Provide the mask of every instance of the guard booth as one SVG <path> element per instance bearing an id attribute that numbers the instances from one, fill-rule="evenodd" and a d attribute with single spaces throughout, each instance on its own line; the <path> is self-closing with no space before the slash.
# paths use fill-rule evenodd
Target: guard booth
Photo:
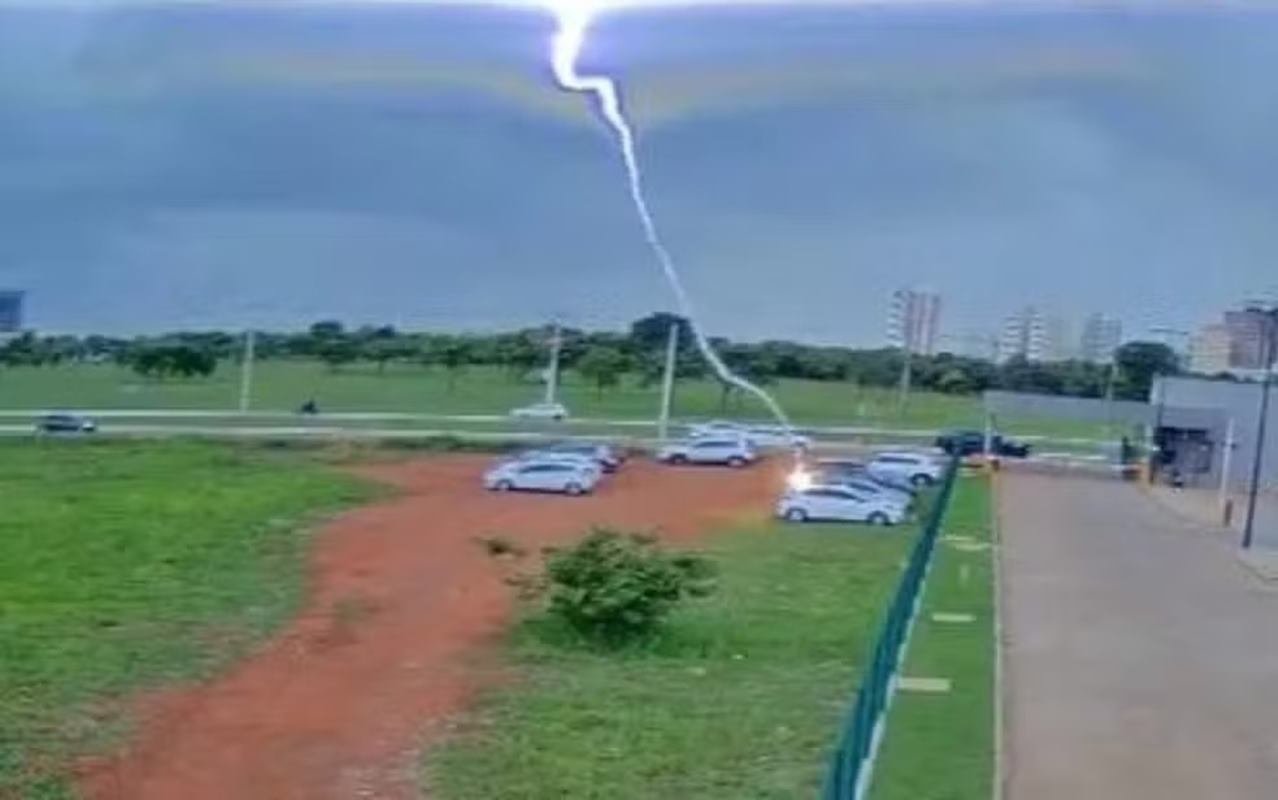
<path id="1" fill-rule="evenodd" d="M 1217 409 L 1174 406 L 1162 401 L 1153 403 L 994 391 L 987 391 L 983 397 L 987 429 L 1024 440 L 1034 448 L 1024 467 L 1044 471 L 1061 470 L 1130 478 L 1142 475 L 1151 480 L 1177 480 L 1189 485 L 1207 485 L 1217 478 L 1227 447 L 1227 418 Z"/>

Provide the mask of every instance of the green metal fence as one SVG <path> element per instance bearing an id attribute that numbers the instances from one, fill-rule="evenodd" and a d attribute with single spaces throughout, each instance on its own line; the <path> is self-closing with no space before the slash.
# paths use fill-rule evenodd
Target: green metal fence
<path id="1" fill-rule="evenodd" d="M 881 720 L 884 716 L 908 631 L 918 605 L 923 584 L 952 494 L 959 464 L 955 458 L 950 462 L 897 588 L 874 648 L 872 660 L 862 679 L 852 711 L 845 720 L 838 748 L 833 757 L 823 793 L 823 800 L 860 800 L 868 782 L 867 768 Z"/>

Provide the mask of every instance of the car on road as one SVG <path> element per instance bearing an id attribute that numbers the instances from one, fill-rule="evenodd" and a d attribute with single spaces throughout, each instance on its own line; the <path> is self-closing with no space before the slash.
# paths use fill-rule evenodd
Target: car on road
<path id="1" fill-rule="evenodd" d="M 986 437 L 984 432 L 976 430 L 957 430 L 943 433 L 935 439 L 935 446 L 949 455 L 964 457 L 985 453 Z M 1026 458 L 1030 453 L 1030 445 L 1003 436 L 995 433 L 991 438 L 991 451 L 995 455 L 1013 458 Z"/>
<path id="2" fill-rule="evenodd" d="M 786 492 L 777 503 L 776 512 L 777 517 L 793 522 L 822 521 L 839 521 L 862 522 L 878 525 L 898 525 L 906 519 L 906 509 L 884 497 L 857 492 L 847 487 L 816 484 L 805 489 L 793 489 Z"/>
<path id="3" fill-rule="evenodd" d="M 935 483 L 942 475 L 942 467 L 936 460 L 924 454 L 907 452 L 891 452 L 878 454 L 866 466 L 867 473 L 877 481 L 896 487 L 917 489 Z"/>
<path id="4" fill-rule="evenodd" d="M 509 416 L 516 419 L 546 420 L 561 421 L 569 417 L 569 413 L 565 406 L 559 403 L 549 402 L 541 402 L 513 409 L 509 412 Z"/>
<path id="5" fill-rule="evenodd" d="M 83 434 L 96 432 L 98 428 L 96 422 L 89 418 L 81 415 L 65 413 L 53 413 L 40 416 L 36 422 L 36 432 L 47 434 Z"/>
<path id="6" fill-rule="evenodd" d="M 599 464 L 605 472 L 611 473 L 616 471 L 624 464 L 625 456 L 619 449 L 606 442 L 581 442 L 572 441 L 557 443 L 532 451 L 534 453 L 575 455 L 591 459 Z"/>
<path id="7" fill-rule="evenodd" d="M 600 472 L 581 464 L 564 461 L 539 459 L 535 460 L 514 460 L 496 465 L 483 476 L 484 487 L 493 491 L 510 491 L 514 490 L 552 492 L 577 496 L 589 493 L 595 489 L 600 479 Z"/>
<path id="8" fill-rule="evenodd" d="M 741 438 L 721 437 L 723 438 L 701 438 L 671 443 L 661 448 L 657 454 L 657 460 L 670 464 L 720 464 L 738 468 L 746 466 L 757 460 L 757 454 L 749 442 Z"/>

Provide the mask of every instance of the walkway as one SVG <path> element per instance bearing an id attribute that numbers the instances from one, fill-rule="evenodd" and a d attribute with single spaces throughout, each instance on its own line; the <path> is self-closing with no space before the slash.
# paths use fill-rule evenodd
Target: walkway
<path id="1" fill-rule="evenodd" d="M 1107 480 L 1003 474 L 999 502 L 1003 537 L 1006 755 L 1004 769 L 1007 800 L 1268 800 L 1278 796 L 1278 584 L 1265 583 L 1239 564 L 1232 545 L 1221 533 L 1195 528 L 1129 485 Z"/>

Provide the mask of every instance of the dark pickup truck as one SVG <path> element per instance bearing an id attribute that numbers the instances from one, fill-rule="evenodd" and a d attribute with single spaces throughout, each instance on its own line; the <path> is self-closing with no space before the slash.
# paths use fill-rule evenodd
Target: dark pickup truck
<path id="1" fill-rule="evenodd" d="M 939 436 L 934 445 L 948 454 L 965 457 L 984 453 L 985 447 L 985 433 L 980 431 L 968 430 L 947 432 Z M 994 434 L 991 441 L 993 455 L 1015 458 L 1026 458 L 1030 452 L 1029 445 L 1006 438 L 998 434 Z"/>

